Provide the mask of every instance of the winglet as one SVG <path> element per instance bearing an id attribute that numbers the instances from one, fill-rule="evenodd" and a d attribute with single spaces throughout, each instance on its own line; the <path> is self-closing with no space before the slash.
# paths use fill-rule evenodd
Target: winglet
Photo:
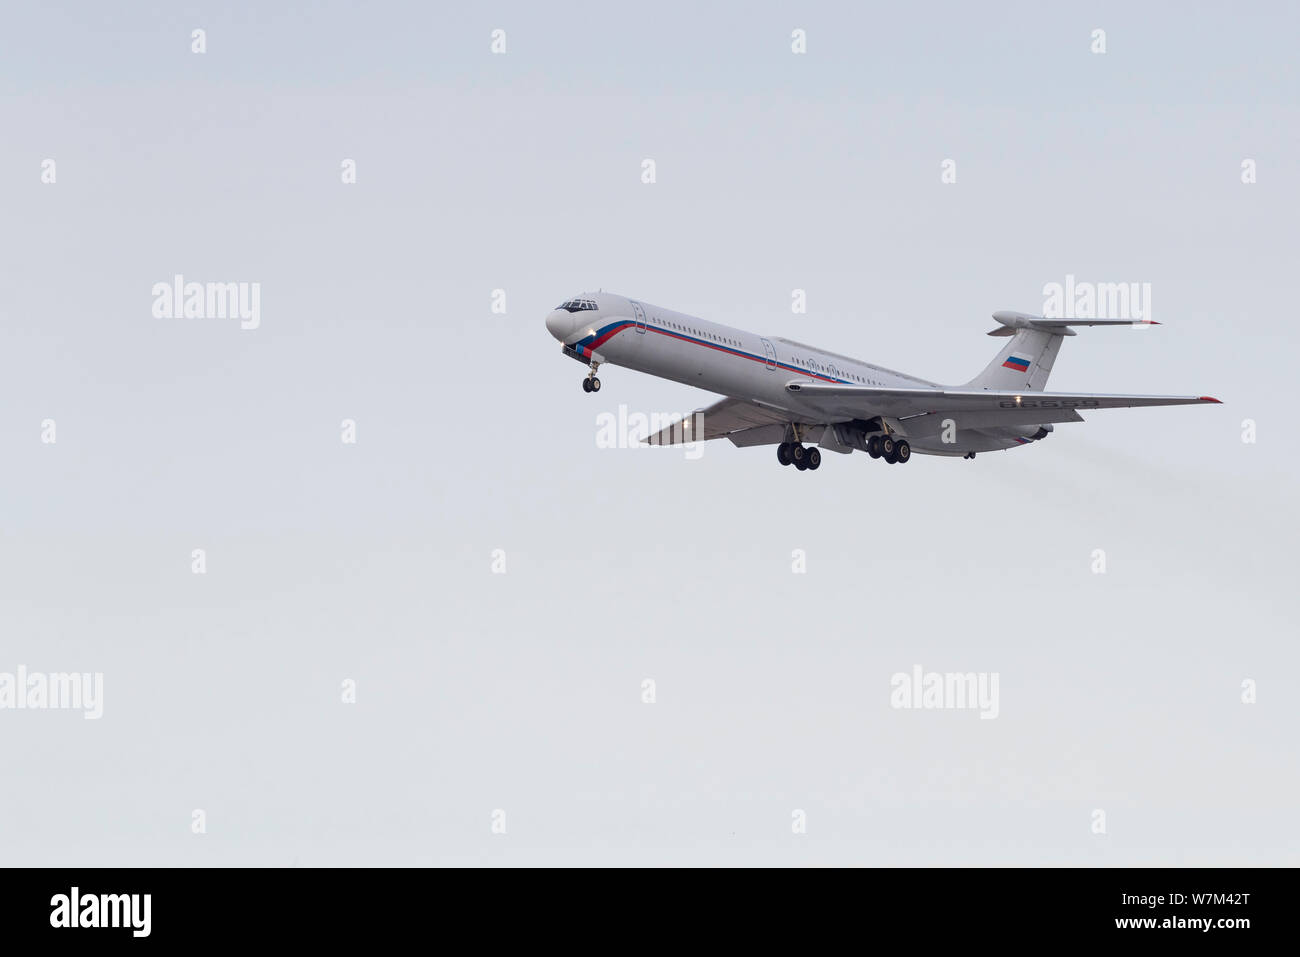
<path id="1" fill-rule="evenodd" d="M 1221 400 L 1213 397 L 1206 396 L 1202 396 L 1198 398 L 1200 401 L 1218 404 L 1222 404 Z"/>

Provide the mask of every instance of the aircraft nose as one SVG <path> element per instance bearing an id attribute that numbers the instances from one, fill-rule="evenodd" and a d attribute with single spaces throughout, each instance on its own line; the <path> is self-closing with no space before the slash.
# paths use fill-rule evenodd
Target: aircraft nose
<path id="1" fill-rule="evenodd" d="M 572 333 L 575 327 L 577 317 L 566 310 L 556 309 L 548 314 L 545 321 L 547 330 L 553 337 L 562 342 Z"/>

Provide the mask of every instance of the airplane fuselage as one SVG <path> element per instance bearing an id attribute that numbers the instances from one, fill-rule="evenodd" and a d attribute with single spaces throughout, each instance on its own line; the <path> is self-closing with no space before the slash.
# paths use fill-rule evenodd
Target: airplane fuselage
<path id="1" fill-rule="evenodd" d="M 939 388 L 936 383 L 785 338 L 761 335 L 602 291 L 568 301 L 578 309 L 557 308 L 546 317 L 547 329 L 562 343 L 565 354 L 585 363 L 620 366 L 727 396 L 744 399 L 787 413 L 791 422 L 817 422 L 825 413 L 786 388 L 792 380 L 897 388 Z M 946 441 L 939 435 L 910 437 L 916 452 L 951 456 L 1010 448 L 1033 441 L 1038 425 L 1016 425 L 995 434 L 985 431 L 960 430 Z"/>

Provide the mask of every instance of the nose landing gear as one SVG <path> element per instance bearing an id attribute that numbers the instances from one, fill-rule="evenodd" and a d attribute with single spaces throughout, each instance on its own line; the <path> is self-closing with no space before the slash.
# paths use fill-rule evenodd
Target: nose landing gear
<path id="1" fill-rule="evenodd" d="M 592 361 L 590 366 L 590 370 L 587 376 L 583 381 L 583 391 L 587 393 L 592 393 L 600 391 L 601 385 L 600 380 L 596 376 L 599 363 Z"/>

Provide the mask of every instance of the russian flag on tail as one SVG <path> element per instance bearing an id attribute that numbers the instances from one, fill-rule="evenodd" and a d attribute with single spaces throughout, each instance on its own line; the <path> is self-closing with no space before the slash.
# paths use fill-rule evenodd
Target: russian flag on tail
<path id="1" fill-rule="evenodd" d="M 1029 360 L 1017 357 L 1013 355 L 1007 358 L 1003 363 L 1003 367 L 1012 369 L 1021 372 L 1026 372 L 1030 364 Z"/>

